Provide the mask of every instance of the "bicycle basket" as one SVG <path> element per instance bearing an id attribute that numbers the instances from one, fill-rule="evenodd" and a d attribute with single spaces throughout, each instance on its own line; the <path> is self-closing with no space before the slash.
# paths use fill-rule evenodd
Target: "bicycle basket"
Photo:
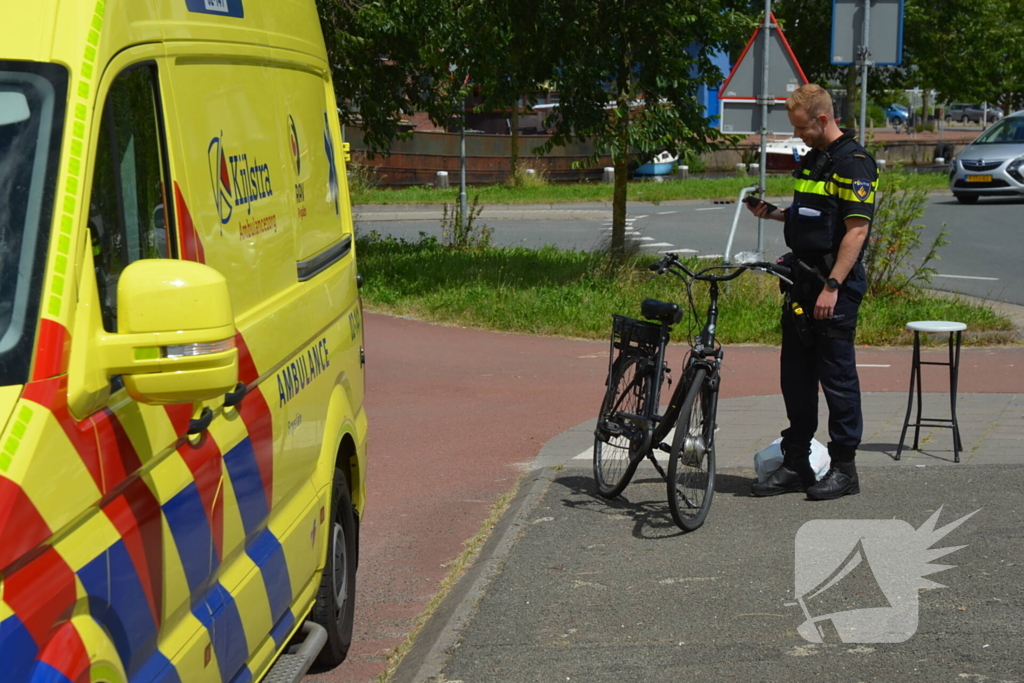
<path id="1" fill-rule="evenodd" d="M 634 319 L 619 315 L 613 314 L 613 324 L 611 340 L 613 349 L 624 350 L 628 348 L 637 348 L 652 355 L 660 345 L 663 332 L 661 325 L 645 321 Z"/>

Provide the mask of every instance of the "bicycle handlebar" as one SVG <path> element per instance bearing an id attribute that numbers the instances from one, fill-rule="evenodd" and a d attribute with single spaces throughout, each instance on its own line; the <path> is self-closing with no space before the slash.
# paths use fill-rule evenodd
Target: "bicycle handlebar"
<path id="1" fill-rule="evenodd" d="M 670 271 L 674 268 L 678 268 L 692 279 L 711 282 L 720 282 L 734 279 L 747 270 L 761 270 L 777 276 L 792 284 L 793 269 L 780 263 L 762 262 L 754 262 L 738 264 L 710 266 L 695 272 L 691 270 L 679 260 L 678 254 L 670 252 L 648 267 L 659 275 Z M 825 278 L 821 273 L 799 259 L 793 258 L 792 262 L 801 270 L 816 277 L 824 284 Z M 735 269 L 735 271 L 725 275 L 715 276 L 708 272 L 720 269 Z"/>

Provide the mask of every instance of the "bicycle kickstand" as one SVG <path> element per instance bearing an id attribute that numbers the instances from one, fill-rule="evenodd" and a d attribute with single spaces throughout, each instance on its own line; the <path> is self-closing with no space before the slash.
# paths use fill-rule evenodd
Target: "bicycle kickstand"
<path id="1" fill-rule="evenodd" d="M 647 458 L 649 458 L 656 469 L 664 480 L 668 481 L 668 475 L 658 462 L 655 456 L 655 450 L 663 450 L 658 446 L 654 446 L 647 454 Z"/>

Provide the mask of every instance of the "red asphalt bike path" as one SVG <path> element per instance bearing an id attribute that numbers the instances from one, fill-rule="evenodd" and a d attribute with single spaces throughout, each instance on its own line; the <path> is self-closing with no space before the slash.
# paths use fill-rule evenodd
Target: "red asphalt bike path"
<path id="1" fill-rule="evenodd" d="M 597 414 L 608 366 L 608 342 L 530 336 L 453 327 L 371 313 L 365 316 L 367 410 L 370 423 L 366 507 L 361 529 L 354 638 L 348 661 L 335 669 L 306 679 L 334 683 L 370 682 L 387 668 L 386 655 L 405 639 L 448 570 L 445 565 L 463 551 L 463 544 L 477 533 L 493 502 L 512 487 L 547 441 Z M 961 357 L 959 393 L 1018 393 L 1024 390 L 1024 346 L 963 349 Z M 778 394 L 779 352 L 777 347 L 726 346 L 723 367 L 722 398 Z M 858 364 L 891 366 L 859 369 L 863 392 L 907 392 L 912 350 L 858 348 Z M 939 391 L 947 385 L 943 369 L 925 367 L 923 385 Z M 687 347 L 670 347 L 669 362 L 677 375 Z M 925 354 L 945 355 L 945 346 Z"/>

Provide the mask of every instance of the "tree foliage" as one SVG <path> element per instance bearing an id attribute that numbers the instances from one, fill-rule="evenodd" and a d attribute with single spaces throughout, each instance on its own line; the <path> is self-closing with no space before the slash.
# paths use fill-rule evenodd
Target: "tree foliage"
<path id="1" fill-rule="evenodd" d="M 869 74 L 869 96 L 882 97 L 892 90 L 916 87 L 938 91 L 940 101 L 998 101 L 1010 108 L 1024 105 L 1024 52 L 1020 48 L 1024 39 L 1024 20 L 1019 11 L 1019 0 L 905 0 L 903 64 L 893 67 L 873 67 Z M 846 77 L 846 67 L 830 65 L 832 6 L 831 0 L 778 0 L 772 6 L 801 65 L 811 82 L 839 81 L 851 88 L 857 84 Z"/>
<path id="2" fill-rule="evenodd" d="M 626 182 L 630 157 L 634 151 L 648 157 L 662 150 L 702 152 L 717 146 L 723 137 L 711 127 L 696 96 L 701 85 L 718 86 L 724 77 L 712 61 L 715 51 L 724 49 L 751 24 L 748 18 L 730 11 L 721 0 L 663 0 L 653 3 L 642 0 L 549 0 L 549 14 L 557 27 L 559 39 L 552 50 L 556 72 L 551 79 L 561 101 L 547 123 L 553 134 L 546 148 L 578 141 L 591 141 L 599 153 L 609 151 L 615 170 L 611 251 L 614 258 L 623 254 L 625 240 Z"/>
<path id="3" fill-rule="evenodd" d="M 342 123 L 360 125 L 369 153 L 387 153 L 393 140 L 402 134 L 401 121 L 416 112 L 426 112 L 436 124 L 446 126 L 461 104 L 468 66 L 465 59 L 466 41 L 466 16 L 471 8 L 460 0 L 316 0 L 331 66 L 335 91 L 340 103 Z"/>

